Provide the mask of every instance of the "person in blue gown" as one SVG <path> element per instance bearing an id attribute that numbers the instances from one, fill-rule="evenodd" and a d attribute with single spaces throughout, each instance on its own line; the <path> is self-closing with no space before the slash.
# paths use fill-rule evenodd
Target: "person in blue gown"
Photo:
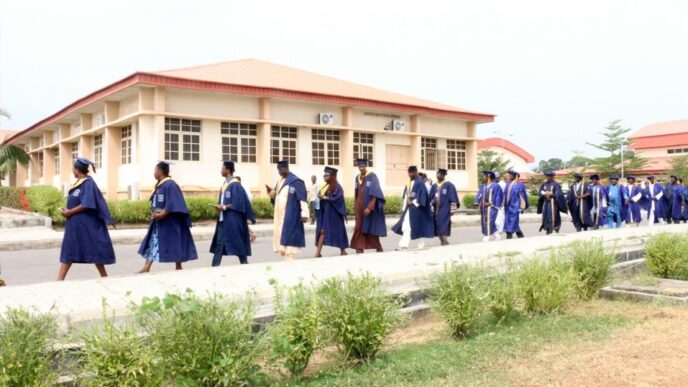
<path id="1" fill-rule="evenodd" d="M 402 214 L 398 222 L 392 227 L 392 231 L 402 236 L 398 245 L 398 249 L 408 249 L 411 240 L 419 240 L 417 248 L 424 248 L 424 242 L 422 238 L 434 238 L 434 224 L 428 190 L 425 185 L 425 181 L 418 175 L 418 171 L 416 166 L 409 166 L 408 171 L 409 180 L 404 189 L 402 195 Z"/>
<path id="2" fill-rule="evenodd" d="M 561 226 L 561 213 L 567 213 L 567 203 L 560 184 L 554 180 L 555 174 L 553 171 L 546 171 L 544 174 L 546 178 L 545 182 L 539 187 L 539 195 L 537 213 L 542 215 L 542 222 L 539 231 L 545 230 L 548 235 L 553 232 L 558 233 Z"/>
<path id="3" fill-rule="evenodd" d="M 340 255 L 347 255 L 346 250 L 349 246 L 346 224 L 347 211 L 345 201 L 343 187 L 337 182 L 337 169 L 329 167 L 325 167 L 323 178 L 325 183 L 318 194 L 320 201 L 320 209 L 316 215 L 316 229 L 315 238 L 316 250 L 315 257 L 322 257 L 322 246 L 328 246 L 340 248 Z"/>
<path id="4" fill-rule="evenodd" d="M 357 254 L 363 253 L 365 249 L 374 249 L 378 252 L 382 252 L 383 248 L 380 242 L 380 237 L 386 237 L 387 231 L 384 208 L 385 198 L 378 179 L 374 173 L 367 170 L 368 160 L 364 159 L 355 160 L 359 170 L 359 174 L 355 179 L 354 188 L 354 207 L 355 223 L 354 232 L 351 239 L 350 247 L 356 250 Z"/>
<path id="5" fill-rule="evenodd" d="M 251 242 L 248 221 L 255 223 L 255 216 L 249 198 L 238 177 L 234 176 L 235 166 L 232 161 L 224 161 L 221 167 L 221 174 L 225 179 L 222 185 L 217 203 L 215 208 L 219 215 L 210 249 L 213 254 L 212 266 L 220 266 L 223 255 L 234 255 L 238 257 L 240 264 L 248 264 L 248 256 L 251 256 Z"/>
<path id="6" fill-rule="evenodd" d="M 670 177 L 670 182 L 669 186 L 672 193 L 671 199 L 670 218 L 673 223 L 680 223 L 682 219 L 683 215 L 683 208 L 684 200 L 683 185 L 678 183 L 679 177 L 672 174 Z"/>
<path id="7" fill-rule="evenodd" d="M 94 264 L 102 278 L 107 276 L 105 265 L 115 264 L 116 258 L 107 226 L 114 223 L 110 214 L 105 200 L 94 180 L 89 175 L 89 164 L 95 170 L 95 164 L 90 160 L 78 157 L 73 164 L 73 175 L 77 180 L 71 187 L 68 194 L 66 208 L 61 213 L 66 219 L 60 258 L 61 263 L 58 275 L 58 281 L 64 280 L 73 263 L 84 264 Z"/>
<path id="8" fill-rule="evenodd" d="M 197 252 L 190 230 L 192 225 L 190 215 L 181 190 L 174 180 L 169 175 L 170 163 L 160 161 L 154 169 L 154 176 L 157 181 L 150 198 L 151 208 L 151 221 L 146 235 L 140 246 L 138 253 L 146 260 L 139 273 L 146 273 L 150 271 L 153 262 L 170 263 L 174 262 L 176 270 L 181 270 L 183 262 L 198 259 Z"/>
<path id="9" fill-rule="evenodd" d="M 304 224 L 310 219 L 305 182 L 289 171 L 289 163 L 286 159 L 277 163 L 277 170 L 280 178 L 274 188 L 266 185 L 267 192 L 270 197 L 274 207 L 273 226 L 273 250 L 288 261 L 292 261 L 305 245 Z"/>
<path id="10" fill-rule="evenodd" d="M 678 181 L 681 186 L 682 193 L 683 199 L 683 204 L 681 220 L 685 223 L 688 221 L 688 187 L 685 186 L 681 177 L 679 177 Z"/>
<path id="11" fill-rule="evenodd" d="M 612 175 L 609 179 L 609 184 L 606 188 L 608 203 L 606 214 L 607 226 L 609 229 L 614 228 L 620 228 L 624 220 L 623 203 L 626 201 L 622 187 L 618 183 L 618 176 Z"/>
<path id="12" fill-rule="evenodd" d="M 456 188 L 451 182 L 446 179 L 447 169 L 439 169 L 436 174 L 437 182 L 431 186 L 429 198 L 431 199 L 435 229 L 435 234 L 440 240 L 442 247 L 449 244 L 447 237 L 451 235 L 451 218 L 456 212 L 460 206 L 460 204 Z"/>
<path id="13" fill-rule="evenodd" d="M 594 230 L 600 229 L 598 228 L 607 224 L 606 217 L 606 211 L 608 203 L 607 191 L 604 186 L 600 184 L 600 178 L 598 174 L 592 174 L 589 178 L 591 182 L 591 194 L 592 202 L 591 215 L 593 222 L 592 226 Z"/>
<path id="14" fill-rule="evenodd" d="M 675 196 L 676 176 L 670 176 L 670 180 L 666 182 L 663 191 L 662 201 L 664 212 L 664 221 L 670 224 L 672 223 L 674 214 L 673 207 Z"/>
<path id="15" fill-rule="evenodd" d="M 655 182 L 655 175 L 651 175 L 647 177 L 648 181 L 644 189 L 644 197 L 646 204 L 645 208 L 648 214 L 648 224 L 652 225 L 656 223 L 664 224 L 665 222 L 664 217 L 665 215 L 663 203 L 664 190 L 660 183 Z"/>
<path id="16" fill-rule="evenodd" d="M 502 189 L 496 181 L 496 176 L 494 171 L 483 171 L 485 180 L 479 189 L 475 199 L 475 203 L 478 207 L 481 217 L 481 229 L 483 237 L 483 241 L 490 241 L 492 238 L 496 240 L 501 239 L 498 229 L 496 225 L 496 221 L 499 210 L 502 205 L 503 193 Z"/>
<path id="17" fill-rule="evenodd" d="M 590 211 L 592 206 L 592 202 L 590 186 L 587 182 L 583 181 L 583 176 L 577 172 L 573 174 L 575 181 L 569 186 L 569 190 L 567 194 L 567 201 L 569 212 L 571 216 L 572 222 L 577 232 L 586 231 L 593 223 Z"/>
<path id="18" fill-rule="evenodd" d="M 508 239 L 512 239 L 514 234 L 519 238 L 523 238 L 524 235 L 520 227 L 520 214 L 524 211 L 529 208 L 529 204 L 526 186 L 517 179 L 521 176 L 517 171 L 509 170 L 506 176 L 507 182 L 504 188 L 504 210 L 505 214 L 504 225 L 504 231 Z"/>
<path id="19" fill-rule="evenodd" d="M 636 225 L 634 226 L 639 226 L 642 220 L 641 212 L 641 208 L 643 196 L 642 187 L 638 184 L 636 184 L 636 176 L 628 176 L 624 194 L 625 200 L 626 200 L 625 205 L 626 210 L 625 215 L 626 223 Z"/>

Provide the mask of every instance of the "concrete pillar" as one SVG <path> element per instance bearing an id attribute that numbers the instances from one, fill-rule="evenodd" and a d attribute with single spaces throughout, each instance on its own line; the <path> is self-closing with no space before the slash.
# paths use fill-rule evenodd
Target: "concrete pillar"
<path id="1" fill-rule="evenodd" d="M 30 181 L 31 185 L 38 184 L 40 179 L 39 160 L 38 152 L 33 152 L 31 153 L 30 154 L 30 164 L 29 168 L 30 172 Z"/>
<path id="2" fill-rule="evenodd" d="M 26 181 L 28 174 L 28 163 L 27 165 L 23 165 L 18 163 L 17 167 L 14 173 L 12 174 L 15 178 L 15 182 L 14 186 L 17 187 L 25 187 L 26 185 Z M 12 180 L 9 182 L 12 183 Z"/>
<path id="3" fill-rule="evenodd" d="M 271 155 L 271 125 L 268 123 L 262 123 L 257 125 L 257 160 L 259 168 L 259 187 L 248 187 L 253 191 L 259 190 L 261 196 L 267 196 L 263 186 L 266 184 L 271 186 L 274 184 L 273 177 L 273 171 L 275 167 L 272 162 Z M 261 98 L 259 101 L 259 118 L 263 120 L 270 120 L 271 114 L 269 98 Z"/>
<path id="4" fill-rule="evenodd" d="M 478 153 L 477 146 L 478 141 L 477 137 L 476 122 L 468 122 L 467 127 L 467 136 L 472 139 L 466 141 L 466 166 L 468 181 L 468 190 L 473 192 L 477 191 L 477 180 L 478 176 L 477 153 Z"/>
<path id="5" fill-rule="evenodd" d="M 54 170 L 55 162 L 55 151 L 52 149 L 43 149 L 43 159 L 44 165 L 43 170 L 44 184 L 49 185 L 53 185 L 53 177 L 55 174 L 55 168 Z"/>
<path id="6" fill-rule="evenodd" d="M 92 114 L 82 113 L 80 117 L 80 127 L 82 132 L 89 130 L 92 128 Z"/>
<path id="7" fill-rule="evenodd" d="M 351 197 L 354 195 L 353 188 L 353 184 L 355 173 L 353 155 L 353 140 L 354 134 L 353 129 L 345 129 L 340 131 L 340 170 L 338 178 L 340 182 L 344 187 L 345 195 Z M 344 107 L 342 110 L 342 126 L 349 127 L 354 127 L 353 116 L 353 109 L 350 107 Z"/>
<path id="8" fill-rule="evenodd" d="M 105 101 L 104 114 L 106 124 L 107 123 L 109 123 L 119 118 L 119 102 L 115 101 Z"/>
<path id="9" fill-rule="evenodd" d="M 421 127 L 421 117 L 418 115 L 412 115 L 410 121 L 411 142 L 410 153 L 409 161 L 411 165 L 417 166 L 419 170 L 422 169 L 421 164 L 421 137 L 420 133 L 422 132 Z"/>
<path id="10" fill-rule="evenodd" d="M 89 135 L 87 136 L 81 136 L 79 139 L 79 157 L 85 157 L 92 160 L 93 158 L 93 136 Z"/>
<path id="11" fill-rule="evenodd" d="M 107 200 L 116 200 L 119 180 L 119 167 L 121 164 L 121 128 L 113 127 L 106 127 L 103 136 L 103 170 L 106 171 L 106 184 L 104 188 L 106 192 L 105 195 Z"/>

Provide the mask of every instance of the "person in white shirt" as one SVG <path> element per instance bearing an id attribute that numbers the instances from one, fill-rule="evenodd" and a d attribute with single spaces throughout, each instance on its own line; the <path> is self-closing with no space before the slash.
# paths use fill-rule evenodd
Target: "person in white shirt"
<path id="1" fill-rule="evenodd" d="M 311 178 L 312 184 L 308 192 L 308 202 L 310 217 L 310 224 L 314 224 L 317 216 L 317 212 L 319 211 L 320 207 L 320 202 L 319 193 L 321 188 L 319 184 L 317 184 L 317 178 L 314 174 Z"/>

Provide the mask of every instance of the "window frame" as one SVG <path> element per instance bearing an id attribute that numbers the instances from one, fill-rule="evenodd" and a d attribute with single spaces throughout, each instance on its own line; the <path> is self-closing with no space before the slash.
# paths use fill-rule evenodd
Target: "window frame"
<path id="1" fill-rule="evenodd" d="M 201 162 L 201 146 L 202 128 L 203 124 L 202 120 L 180 118 L 174 117 L 165 117 L 164 122 L 164 159 L 170 161 Z"/>
<path id="2" fill-rule="evenodd" d="M 288 160 L 290 164 L 298 164 L 298 154 L 297 150 L 298 146 L 298 136 L 299 128 L 297 127 L 278 125 L 271 125 L 270 130 L 270 161 L 274 164 L 282 160 Z M 289 151 L 290 154 L 286 155 L 284 150 Z M 293 149 L 291 146 L 293 142 Z M 291 154 L 293 150 L 293 156 Z"/>
<path id="3" fill-rule="evenodd" d="M 368 160 L 368 167 L 374 167 L 375 141 L 375 133 L 355 132 L 353 134 L 353 144 L 354 166 L 356 166 L 356 160 L 362 158 Z M 366 141 L 362 141 L 362 136 L 366 137 Z M 369 153 L 363 148 L 370 148 Z M 367 142 L 369 136 L 371 142 Z"/>
<path id="4" fill-rule="evenodd" d="M 311 140 L 312 146 L 311 159 L 312 165 L 325 166 L 339 166 L 341 159 L 341 151 L 340 147 L 341 139 L 341 134 L 340 130 L 334 129 L 311 129 Z"/>
<path id="5" fill-rule="evenodd" d="M 230 160 L 235 162 L 248 163 L 257 163 L 257 149 L 258 139 L 257 135 L 258 131 L 257 124 L 244 122 L 226 122 L 222 121 L 220 130 L 221 136 L 221 152 L 223 160 Z M 234 144 L 231 143 L 235 140 Z"/>
<path id="6" fill-rule="evenodd" d="M 433 170 L 437 169 L 437 152 L 438 148 L 437 145 L 438 139 L 430 137 L 421 137 L 421 169 L 428 170 Z M 432 163 L 429 162 L 431 159 Z"/>
<path id="7" fill-rule="evenodd" d="M 448 170 L 464 171 L 466 170 L 467 152 L 467 142 L 464 140 L 448 139 L 446 140 L 447 156 L 446 160 L 447 164 L 446 166 Z M 451 159 L 454 158 L 454 169 L 450 166 L 452 162 Z"/>
<path id="8" fill-rule="evenodd" d="M 127 125 L 121 128 L 120 139 L 120 164 L 125 165 L 132 164 L 133 159 L 132 154 L 133 130 L 132 125 Z"/>

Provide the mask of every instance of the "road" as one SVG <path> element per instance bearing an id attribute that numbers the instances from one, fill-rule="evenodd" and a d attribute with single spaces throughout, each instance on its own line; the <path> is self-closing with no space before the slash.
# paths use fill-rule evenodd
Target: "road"
<path id="1" fill-rule="evenodd" d="M 16 285 L 46 282 L 55 280 L 59 266 L 60 248 L 53 249 L 12 251 L 0 252 L 0 276 L 9 286 Z M 139 245 L 114 245 L 117 260 L 117 264 L 107 266 L 108 274 L 114 276 L 126 275 L 136 273 L 142 266 L 144 261 L 137 253 Z M 249 262 L 255 263 L 272 262 L 282 260 L 272 250 L 272 237 L 259 237 L 252 246 L 253 256 L 249 258 Z M 449 240 L 451 244 L 477 242 L 481 241 L 482 237 L 479 227 L 454 227 Z M 184 264 L 184 268 L 194 268 L 210 266 L 212 256 L 208 252 L 211 241 L 200 241 L 196 244 L 200 259 Z M 72 266 L 66 280 L 97 278 L 97 271 L 93 265 L 76 265 Z M 393 251 L 401 237 L 392 233 L 387 237 L 382 239 L 383 248 L 387 251 Z M 306 234 L 307 246 L 301 253 L 299 257 L 311 257 L 316 253 L 313 244 L 313 234 Z M 536 236 L 544 234 L 538 232 L 539 224 L 528 223 L 522 225 L 523 232 L 528 236 Z M 174 264 L 153 264 L 152 272 L 174 270 Z M 223 259 L 223 266 L 238 264 L 237 257 L 228 256 Z M 338 249 L 325 247 L 323 251 L 323 256 L 331 256 L 338 255 Z M 574 232 L 573 227 L 570 222 L 564 222 L 562 229 L 563 233 Z M 426 247 L 439 246 L 439 239 L 426 239 Z M 416 246 L 412 241 L 411 247 Z"/>

